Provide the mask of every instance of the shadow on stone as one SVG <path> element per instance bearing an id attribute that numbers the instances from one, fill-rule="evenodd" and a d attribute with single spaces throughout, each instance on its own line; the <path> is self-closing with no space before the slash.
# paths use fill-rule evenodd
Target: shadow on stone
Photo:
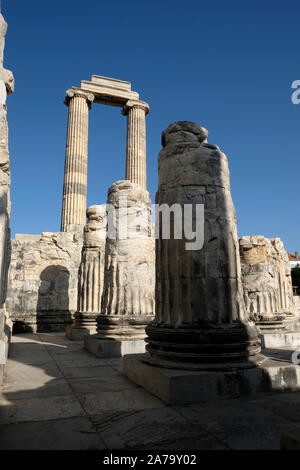
<path id="1" fill-rule="evenodd" d="M 40 281 L 41 281 L 38 294 L 37 311 L 37 332 L 61 331 L 65 331 L 67 325 L 73 322 L 69 308 L 69 296 L 68 292 L 69 288 L 69 282 L 70 274 L 66 267 L 59 265 L 51 265 L 43 270 L 40 275 Z"/>

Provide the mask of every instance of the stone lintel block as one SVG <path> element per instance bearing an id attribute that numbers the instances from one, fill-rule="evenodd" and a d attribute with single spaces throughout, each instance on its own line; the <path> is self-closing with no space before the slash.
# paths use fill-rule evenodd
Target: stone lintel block
<path id="1" fill-rule="evenodd" d="M 283 432 L 280 438 L 280 444 L 281 450 L 300 450 L 300 427 L 294 428 L 287 431 Z"/>
<path id="2" fill-rule="evenodd" d="M 139 94 L 136 92 L 130 91 L 123 89 L 87 81 L 81 81 L 81 88 L 83 91 L 92 93 L 95 97 L 95 102 L 108 105 L 114 106 L 123 107 L 125 103 L 129 100 L 139 100 Z"/>
<path id="3" fill-rule="evenodd" d="M 91 78 L 91 82 L 96 83 L 100 85 L 109 86 L 109 87 L 124 90 L 131 91 L 131 83 L 127 81 L 123 81 L 118 79 L 107 77 L 96 75 L 92 75 Z"/>
<path id="4" fill-rule="evenodd" d="M 66 337 L 71 340 L 75 341 L 79 341 L 83 340 L 85 336 L 89 335 L 93 335 L 97 333 L 97 327 L 96 325 L 94 329 L 91 328 L 91 329 L 83 327 L 74 327 L 73 325 L 69 325 L 66 329 Z"/>
<path id="5" fill-rule="evenodd" d="M 263 347 L 271 349 L 281 348 L 285 347 L 295 349 L 300 349 L 300 330 L 297 331 L 285 332 L 276 333 L 276 332 L 265 333 L 261 335 L 262 345 Z"/>
<path id="6" fill-rule="evenodd" d="M 125 339 L 119 340 L 103 339 L 103 337 L 98 335 L 94 335 L 90 336 L 84 336 L 84 347 L 91 353 L 95 356 L 101 358 L 105 358 L 120 357 L 126 354 L 139 354 L 145 352 L 145 341 L 142 339 Z"/>
<path id="7" fill-rule="evenodd" d="M 251 396 L 278 391 L 293 391 L 300 390 L 300 366 L 273 361 L 267 361 L 267 365 L 233 371 L 193 371 L 163 368 L 150 365 L 142 361 L 144 354 L 133 354 L 123 356 L 123 372 L 129 379 L 160 399 L 168 405 L 180 405 Z"/>

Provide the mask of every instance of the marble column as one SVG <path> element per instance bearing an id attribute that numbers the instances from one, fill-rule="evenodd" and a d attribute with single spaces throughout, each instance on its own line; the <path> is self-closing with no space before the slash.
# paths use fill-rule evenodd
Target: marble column
<path id="1" fill-rule="evenodd" d="M 181 121 L 170 125 L 162 135 L 163 148 L 159 155 L 159 185 L 155 204 L 171 206 L 176 203 L 181 210 L 171 223 L 170 237 L 163 237 L 160 223 L 156 247 L 156 313 L 154 321 L 146 327 L 148 355 L 142 360 L 151 364 L 182 369 L 197 369 L 213 367 L 218 363 L 218 368 L 253 367 L 260 351 L 260 344 L 254 323 L 250 323 L 244 305 L 235 210 L 231 197 L 229 172 L 227 158 L 216 145 L 211 145 L 206 142 L 208 131 L 196 123 Z M 190 242 L 186 223 L 192 222 L 200 241 L 203 228 L 203 246 L 186 244 Z M 187 204 L 192 208 L 194 216 L 186 218 Z M 174 221 L 182 223 L 176 236 Z M 197 215 L 197 206 L 204 207 L 203 219 L 200 211 Z"/>
<path id="2" fill-rule="evenodd" d="M 69 106 L 67 139 L 66 148 L 62 210 L 61 223 L 61 232 L 82 232 L 85 224 L 86 216 L 87 171 L 88 143 L 88 120 L 89 110 L 94 99 L 94 95 L 81 90 L 71 89 L 67 91 L 65 103 Z"/>
<path id="3" fill-rule="evenodd" d="M 106 232 L 106 205 L 93 205 L 87 208 L 87 215 L 88 221 L 84 229 L 84 242 L 82 252 L 82 257 L 79 270 L 78 291 L 78 309 L 74 316 L 74 324 L 67 328 L 66 334 L 68 338 L 76 340 L 81 339 L 86 335 L 96 333 L 97 329 L 97 317 L 101 310 L 101 304 L 104 280 L 104 266 L 105 254 Z"/>
<path id="4" fill-rule="evenodd" d="M 125 179 L 140 185 L 143 189 L 147 190 L 146 173 L 146 126 L 145 117 L 149 110 L 149 105 L 143 101 L 133 100 L 128 100 L 123 109 L 123 114 L 127 116 L 127 141 L 126 164 L 126 174 Z"/>
<path id="5" fill-rule="evenodd" d="M 113 184 L 108 191 L 107 205 L 115 210 L 115 231 L 112 237 L 108 234 L 106 248 L 106 260 L 103 298 L 101 312 L 98 318 L 98 333 L 105 336 L 116 337 L 126 336 L 133 338 L 145 338 L 145 326 L 153 319 L 154 309 L 154 241 L 151 237 L 151 202 L 149 193 L 138 185 L 124 179 Z"/>
<path id="6" fill-rule="evenodd" d="M 98 357 L 113 357 L 122 356 L 127 353 L 145 352 L 145 327 L 154 317 L 155 258 L 154 243 L 151 232 L 151 203 L 149 193 L 138 185 L 126 180 L 115 182 L 108 190 L 107 208 L 107 234 L 103 293 L 102 298 L 101 313 L 98 317 L 97 335 L 86 336 L 84 340 L 86 349 Z"/>

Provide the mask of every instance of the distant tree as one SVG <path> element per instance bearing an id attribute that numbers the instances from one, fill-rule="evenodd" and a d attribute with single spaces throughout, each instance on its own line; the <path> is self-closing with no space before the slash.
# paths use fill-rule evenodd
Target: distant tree
<path id="1" fill-rule="evenodd" d="M 291 269 L 292 282 L 293 286 L 298 286 L 297 292 L 299 296 L 300 294 L 300 266 L 297 266 Z"/>

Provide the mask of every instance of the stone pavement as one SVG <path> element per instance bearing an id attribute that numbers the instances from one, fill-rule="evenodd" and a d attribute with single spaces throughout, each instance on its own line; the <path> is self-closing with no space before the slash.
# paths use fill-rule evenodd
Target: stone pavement
<path id="1" fill-rule="evenodd" d="M 170 407 L 129 381 L 122 373 L 121 359 L 97 359 L 84 350 L 81 342 L 71 342 L 61 333 L 13 335 L 5 379 L 0 398 L 0 450 L 21 449 L 66 449 L 70 450 L 103 449 L 191 450 L 248 449 L 280 449 L 280 433 L 300 426 L 300 392 L 265 395 L 254 398 L 246 398 L 204 403 L 195 405 Z"/>

